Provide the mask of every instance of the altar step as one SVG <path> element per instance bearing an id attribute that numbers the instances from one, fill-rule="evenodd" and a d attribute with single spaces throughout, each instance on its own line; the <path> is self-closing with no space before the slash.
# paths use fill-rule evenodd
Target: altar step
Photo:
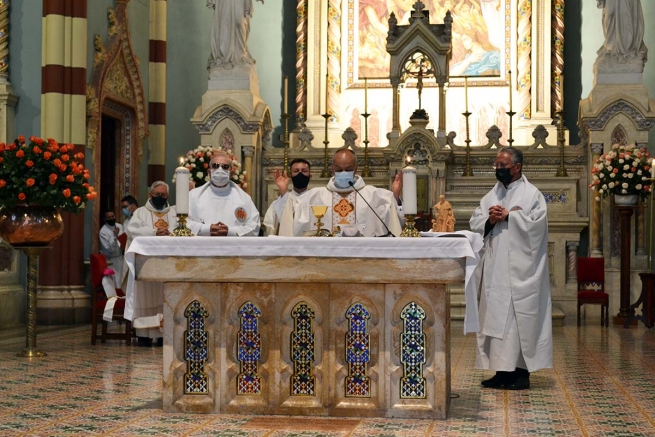
<path id="1" fill-rule="evenodd" d="M 451 306 L 450 304 L 451 321 L 464 321 L 466 303 L 465 302 L 464 289 L 457 286 L 451 286 L 450 292 Z M 553 307 L 552 312 L 552 322 L 553 326 L 564 326 L 565 313 L 557 308 Z"/>

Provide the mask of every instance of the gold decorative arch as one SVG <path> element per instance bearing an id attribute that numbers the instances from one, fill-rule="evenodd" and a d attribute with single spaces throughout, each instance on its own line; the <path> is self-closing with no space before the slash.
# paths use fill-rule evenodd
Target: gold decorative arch
<path id="1" fill-rule="evenodd" d="M 94 185 L 100 187 L 101 128 L 102 115 L 106 114 L 121 121 L 123 128 L 120 133 L 123 137 L 118 174 L 115 203 L 117 207 L 124 194 L 137 195 L 139 163 L 142 157 L 144 142 L 148 135 L 147 113 L 143 81 L 139 67 L 139 61 L 132 48 L 126 8 L 130 0 L 116 0 L 116 9 L 108 8 L 108 40 L 104 44 L 100 35 L 95 35 L 94 40 L 95 51 L 91 84 L 87 86 L 87 147 L 92 150 L 94 173 Z M 93 235 L 98 235 L 100 208 L 100 202 L 93 202 L 94 228 Z M 97 251 L 97 239 L 94 238 L 93 251 Z"/>

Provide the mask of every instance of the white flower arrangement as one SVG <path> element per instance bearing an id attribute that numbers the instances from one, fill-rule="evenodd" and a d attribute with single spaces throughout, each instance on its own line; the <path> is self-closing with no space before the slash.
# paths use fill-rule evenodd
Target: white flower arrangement
<path id="1" fill-rule="evenodd" d="M 594 196 L 597 201 L 611 194 L 626 195 L 638 195 L 642 198 L 646 198 L 651 191 L 651 182 L 648 177 L 651 166 L 648 160 L 650 155 L 645 147 L 638 147 L 633 144 L 625 146 L 614 144 L 611 150 L 598 158 L 591 169 L 592 179 L 590 186 L 591 190 L 598 192 L 601 196 Z"/>
<path id="2" fill-rule="evenodd" d="M 229 149 L 215 148 L 207 146 L 200 146 L 195 149 L 188 151 L 184 157 L 181 164 L 190 170 L 190 180 L 198 187 L 204 184 L 210 180 L 209 174 L 208 170 L 212 155 L 218 151 L 223 151 L 232 159 L 232 180 L 244 190 L 247 186 L 247 182 L 245 178 L 245 171 L 241 171 L 241 165 Z M 172 182 L 175 183 L 175 176 L 173 176 Z"/>

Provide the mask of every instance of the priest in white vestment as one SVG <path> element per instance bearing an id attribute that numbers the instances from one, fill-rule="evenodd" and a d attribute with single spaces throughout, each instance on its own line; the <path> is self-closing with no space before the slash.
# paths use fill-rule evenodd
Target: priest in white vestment
<path id="1" fill-rule="evenodd" d="M 479 313 L 480 331 L 477 335 L 478 349 L 475 367 L 497 371 L 492 378 L 482 381 L 483 387 L 516 390 L 529 389 L 529 373 L 553 366 L 551 303 L 547 250 L 548 242 L 548 228 L 546 202 L 539 190 L 522 175 L 523 157 L 521 150 L 512 147 L 504 147 L 499 151 L 495 165 L 498 182 L 491 191 L 484 196 L 470 220 L 470 229 L 483 235 L 485 244 L 481 262 L 476 269 L 481 276 Z"/>
<path id="2" fill-rule="evenodd" d="M 301 158 L 295 158 L 290 162 L 289 166 L 291 177 L 288 177 L 285 170 L 282 174 L 279 169 L 275 169 L 274 174 L 274 180 L 280 191 L 280 197 L 271 203 L 265 215 L 263 222 L 263 226 L 265 230 L 265 235 L 278 235 L 280 220 L 287 202 L 291 202 L 295 205 L 300 197 L 308 193 L 308 187 L 311 177 L 311 165 L 309 161 Z M 293 186 L 292 190 L 288 192 L 288 186 L 290 178 Z"/>
<path id="3" fill-rule="evenodd" d="M 177 226 L 177 214 L 174 206 L 168 206 L 169 185 L 162 181 L 157 181 L 152 184 L 149 195 L 149 199 L 144 206 L 135 210 L 129 223 L 127 231 L 130 240 L 143 236 L 157 236 L 168 237 Z M 125 317 L 135 322 L 137 318 L 149 318 L 163 313 L 163 283 L 129 280 L 126 289 L 126 304 Z M 162 334 L 158 326 L 151 326 L 145 329 L 135 329 L 139 346 L 148 346 L 154 341 L 161 343 Z"/>
<path id="4" fill-rule="evenodd" d="M 124 229 L 122 225 L 116 222 L 116 217 L 114 211 L 107 211 L 105 214 L 105 223 L 101 228 L 99 232 L 99 252 L 104 255 L 108 263 L 115 272 L 115 278 L 122 278 L 122 274 L 124 261 L 123 256 L 123 250 L 119 241 L 119 237 L 124 233 Z"/>
<path id="5" fill-rule="evenodd" d="M 230 180 L 234 170 L 231 159 L 225 152 L 219 151 L 212 155 L 210 163 L 210 181 L 199 187 L 189 191 L 189 215 L 188 226 L 195 235 L 202 236 L 258 236 L 260 227 L 260 215 L 250 196 L 236 184 Z"/>
<path id="6" fill-rule="evenodd" d="M 357 175 L 357 161 L 355 153 L 349 149 L 340 149 L 333 155 L 332 166 L 333 176 L 326 187 L 312 189 L 295 204 L 287 202 L 281 219 L 279 236 L 301 236 L 309 234 L 316 229 L 315 223 L 317 220 L 312 211 L 311 206 L 328 206 L 327 212 L 321 221 L 330 232 L 337 233 L 341 230 L 343 234 L 360 233 L 364 236 L 369 237 L 394 235 L 398 236 L 401 232 L 402 209 L 399 205 L 402 188 L 401 176 L 397 174 L 392 186 L 392 191 L 364 184 L 363 178 Z"/>

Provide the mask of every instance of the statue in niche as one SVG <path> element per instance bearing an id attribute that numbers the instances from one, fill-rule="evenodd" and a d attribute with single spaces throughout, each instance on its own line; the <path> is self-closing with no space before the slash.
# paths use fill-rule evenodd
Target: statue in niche
<path id="1" fill-rule="evenodd" d="M 209 68 L 221 67 L 230 69 L 239 64 L 254 64 L 256 60 L 250 55 L 247 44 L 250 28 L 250 19 L 253 14 L 253 0 L 207 0 L 207 7 L 214 9 L 211 31 L 211 55 L 209 61 Z"/>
<path id="2" fill-rule="evenodd" d="M 612 61 L 622 63 L 636 59 L 642 62 L 642 67 L 646 59 L 647 49 L 643 41 L 644 33 L 644 17 L 640 0 L 597 0 L 598 8 L 603 9 L 602 22 L 605 39 L 603 45 L 598 51 L 599 58 L 607 58 Z"/>
<path id="3" fill-rule="evenodd" d="M 454 226 L 456 222 L 451 204 L 446 200 L 444 195 L 440 195 L 440 201 L 433 206 L 433 212 L 434 218 L 432 221 L 432 231 L 437 232 L 454 232 Z"/>

